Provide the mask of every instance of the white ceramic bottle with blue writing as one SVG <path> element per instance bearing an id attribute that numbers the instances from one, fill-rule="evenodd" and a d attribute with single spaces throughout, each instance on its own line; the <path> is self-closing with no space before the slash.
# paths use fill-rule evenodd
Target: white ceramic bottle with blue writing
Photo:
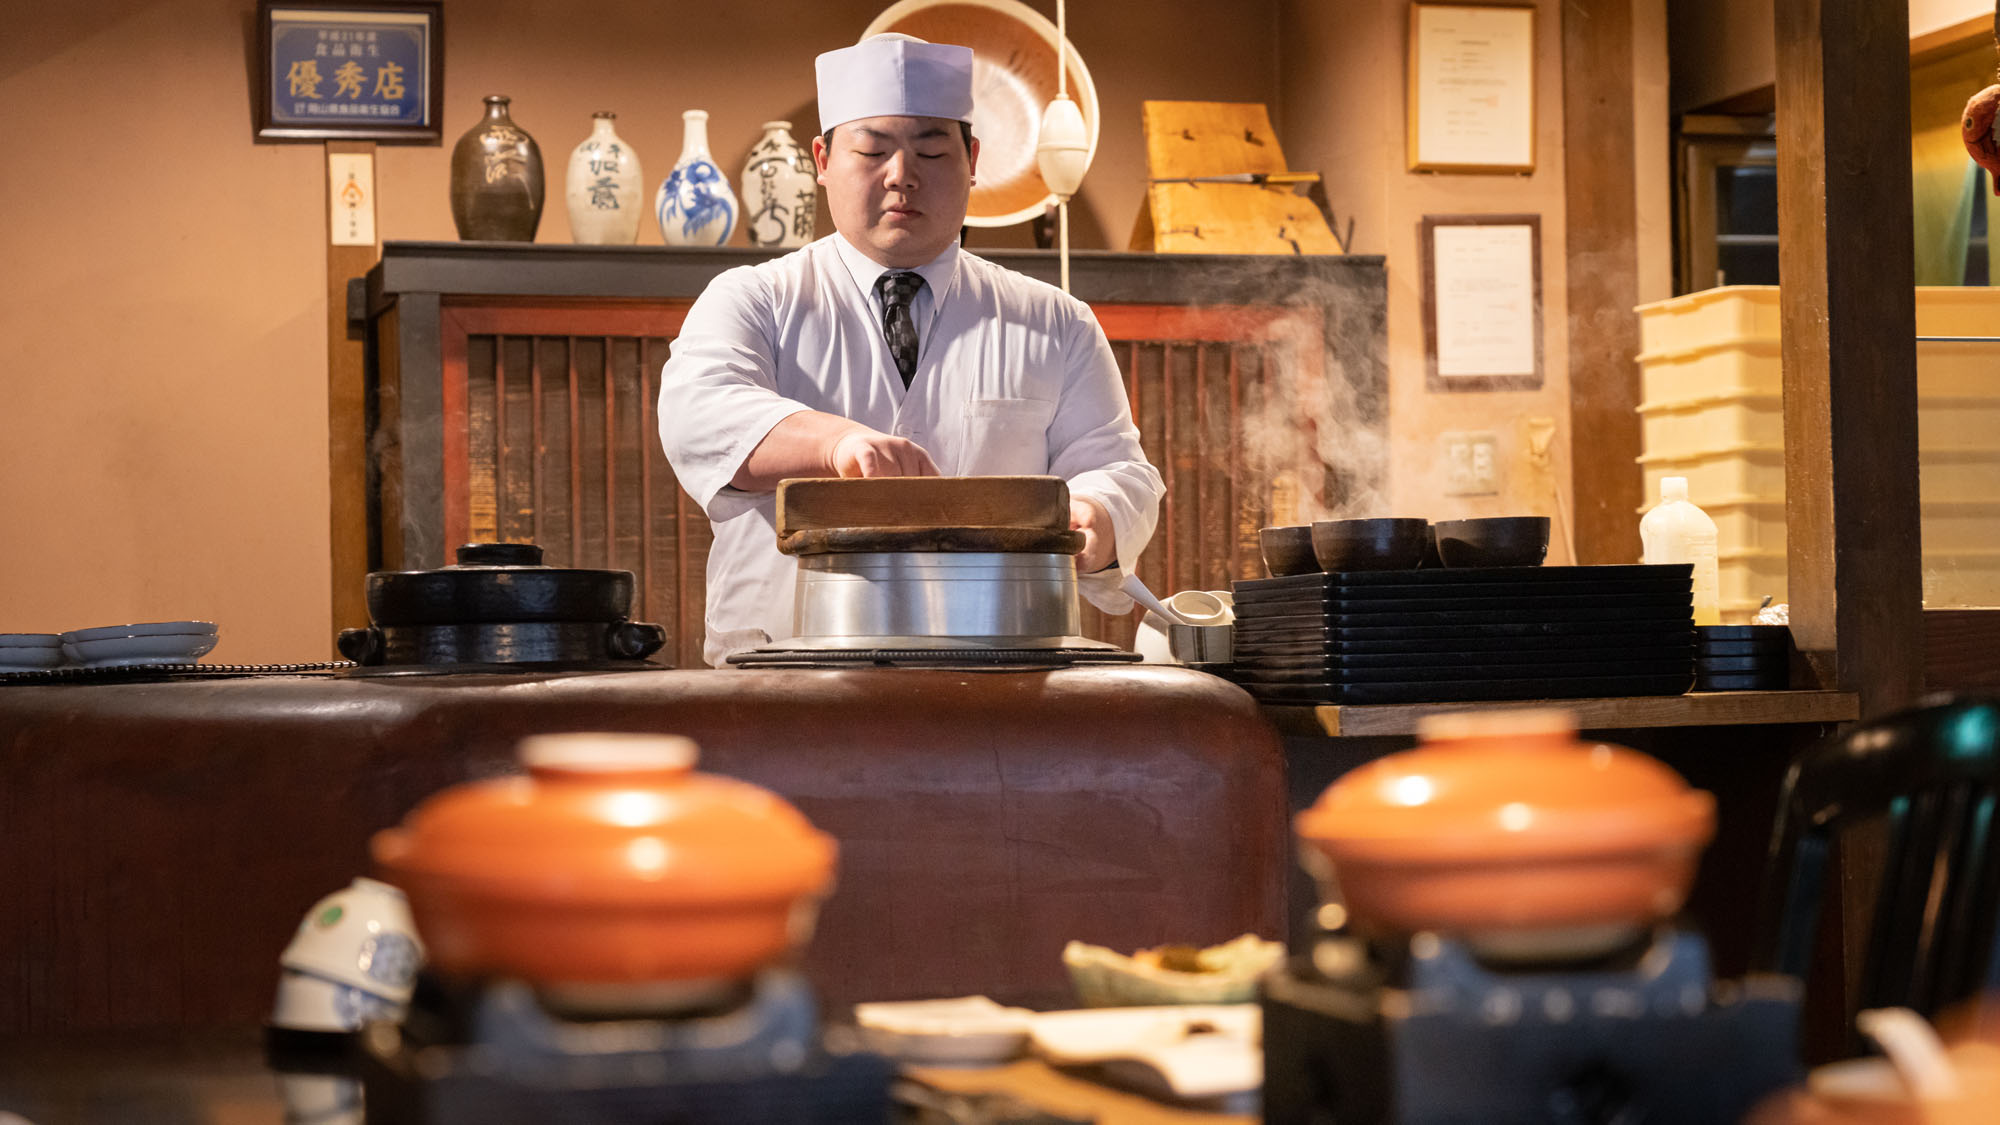
<path id="1" fill-rule="evenodd" d="M 718 246 L 726 243 L 736 224 L 739 203 L 709 152 L 707 133 L 708 112 L 701 110 L 684 111 L 684 146 L 676 165 L 657 193 L 654 206 L 667 246 Z"/>
<path id="2" fill-rule="evenodd" d="M 593 115 L 592 133 L 570 153 L 566 176 L 566 202 L 573 242 L 595 245 L 630 245 L 637 241 L 643 210 L 643 173 L 638 155 L 614 130 L 615 113 L 599 111 Z"/>
<path id="3" fill-rule="evenodd" d="M 753 247 L 790 249 L 805 245 L 813 238 L 817 199 L 816 175 L 812 157 L 789 133 L 790 121 L 771 121 L 763 123 L 763 135 L 751 150 L 741 180 L 746 237 Z"/>

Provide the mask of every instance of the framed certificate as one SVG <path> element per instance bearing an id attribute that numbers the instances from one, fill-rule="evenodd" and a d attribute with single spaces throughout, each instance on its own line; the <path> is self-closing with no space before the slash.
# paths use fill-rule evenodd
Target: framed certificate
<path id="1" fill-rule="evenodd" d="M 1427 216 L 1422 220 L 1423 310 L 1426 344 L 1427 388 L 1434 391 L 1538 389 L 1544 380 L 1539 214 Z"/>
<path id="2" fill-rule="evenodd" d="M 1410 8 L 1407 123 L 1407 154 L 1410 171 L 1526 174 L 1535 168 L 1536 91 L 1535 86 L 1536 9 L 1529 7 L 1419 2 Z"/>
<path id="3" fill-rule="evenodd" d="M 443 68 L 442 9 L 439 0 L 370 3 L 365 0 L 288 3 L 277 0 L 259 0 L 257 18 L 256 138 L 261 141 L 347 139 L 436 145 L 441 139 Z"/>

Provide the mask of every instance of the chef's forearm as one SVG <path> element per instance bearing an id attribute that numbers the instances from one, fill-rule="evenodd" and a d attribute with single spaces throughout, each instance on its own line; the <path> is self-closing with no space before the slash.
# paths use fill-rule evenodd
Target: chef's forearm
<path id="1" fill-rule="evenodd" d="M 799 411 L 780 420 L 753 449 L 731 480 L 732 487 L 749 492 L 769 492 L 783 479 L 801 477 L 825 477 L 838 475 L 832 464 L 831 451 L 841 437 L 868 428 L 853 420 L 818 411 Z"/>
<path id="2" fill-rule="evenodd" d="M 927 451 L 905 438 L 884 434 L 858 422 L 821 412 L 801 411 L 788 416 L 775 425 L 752 451 L 732 478 L 732 487 L 745 492 L 771 491 L 784 479 L 796 477 L 863 477 L 936 476 L 939 471 Z"/>

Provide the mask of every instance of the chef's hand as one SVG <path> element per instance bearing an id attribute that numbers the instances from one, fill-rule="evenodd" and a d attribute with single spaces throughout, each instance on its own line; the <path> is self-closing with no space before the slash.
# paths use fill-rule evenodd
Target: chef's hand
<path id="1" fill-rule="evenodd" d="M 1112 521 L 1102 505 L 1091 499 L 1073 497 L 1070 502 L 1071 529 L 1083 532 L 1085 542 L 1076 562 L 1078 572 L 1085 574 L 1103 570 L 1115 561 L 1116 540 Z"/>
<path id="2" fill-rule="evenodd" d="M 863 427 L 854 429 L 836 440 L 829 450 L 829 466 L 838 477 L 866 477 L 939 476 L 939 471 L 928 453 L 914 442 Z"/>

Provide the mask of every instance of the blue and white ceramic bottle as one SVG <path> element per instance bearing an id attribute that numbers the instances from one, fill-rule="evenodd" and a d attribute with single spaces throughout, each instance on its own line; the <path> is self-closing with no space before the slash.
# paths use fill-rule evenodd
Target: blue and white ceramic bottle
<path id="1" fill-rule="evenodd" d="M 637 241 L 643 210 L 643 173 L 637 153 L 614 130 L 615 113 L 600 112 L 593 115 L 592 133 L 571 152 L 566 173 L 566 203 L 573 242 L 580 244 L 603 245 L 630 245 Z"/>
<path id="2" fill-rule="evenodd" d="M 678 161 L 656 195 L 656 212 L 667 246 L 718 246 L 726 243 L 736 224 L 739 211 L 738 203 L 725 177 L 710 155 L 707 136 L 707 111 L 691 110 L 684 112 L 684 145 Z"/>
<path id="3" fill-rule="evenodd" d="M 770 121 L 763 123 L 763 135 L 750 152 L 741 180 L 747 239 L 753 247 L 787 249 L 801 247 L 813 239 L 818 188 L 812 156 L 790 136 L 788 121 Z"/>

